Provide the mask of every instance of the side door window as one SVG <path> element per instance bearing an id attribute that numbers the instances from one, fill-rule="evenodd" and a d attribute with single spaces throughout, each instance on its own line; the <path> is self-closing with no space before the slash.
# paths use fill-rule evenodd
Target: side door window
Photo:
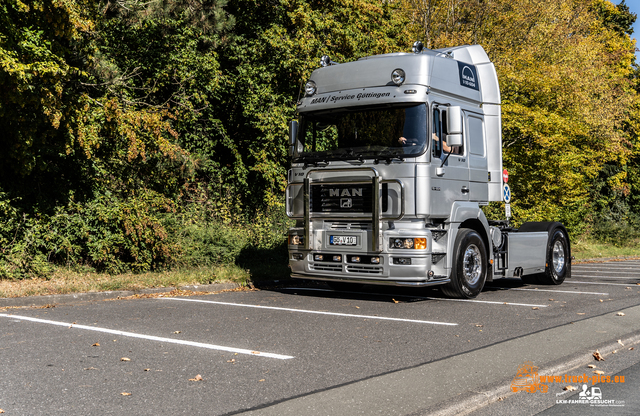
<path id="1" fill-rule="evenodd" d="M 443 137 L 442 132 L 441 113 L 444 112 L 440 110 L 437 106 L 433 111 L 432 134 L 432 152 L 434 158 L 440 158 L 442 154 L 442 143 L 441 138 Z"/>
<path id="2" fill-rule="evenodd" d="M 447 124 L 447 114 L 446 107 L 436 107 L 433 112 L 432 135 L 432 142 L 433 156 L 436 158 L 440 158 L 444 159 L 449 152 L 453 155 L 464 155 L 464 146 L 457 146 L 449 147 L 446 142 L 446 136 L 448 133 Z"/>

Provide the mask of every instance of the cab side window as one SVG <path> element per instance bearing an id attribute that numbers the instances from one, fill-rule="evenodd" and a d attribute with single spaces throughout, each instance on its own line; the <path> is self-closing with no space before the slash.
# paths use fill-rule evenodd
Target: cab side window
<path id="1" fill-rule="evenodd" d="M 441 157 L 442 151 L 442 142 L 440 139 L 442 135 L 441 112 L 439 108 L 435 108 L 433 112 L 432 133 L 432 142 L 433 156 L 437 158 Z"/>
<path id="2" fill-rule="evenodd" d="M 448 132 L 447 125 L 447 112 L 445 108 L 435 108 L 433 113 L 432 136 L 433 156 L 438 158 L 445 157 L 449 151 L 455 155 L 463 155 L 464 151 L 463 146 L 459 146 L 449 147 L 446 142 L 446 137 Z"/>

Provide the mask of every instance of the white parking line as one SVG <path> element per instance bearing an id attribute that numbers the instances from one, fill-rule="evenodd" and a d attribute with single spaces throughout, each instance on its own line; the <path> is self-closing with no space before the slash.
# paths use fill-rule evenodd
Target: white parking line
<path id="1" fill-rule="evenodd" d="M 598 282 L 592 282 L 576 281 L 572 281 L 567 283 L 568 284 L 573 284 L 575 283 L 580 284 L 584 284 L 605 285 L 614 285 L 618 286 L 635 287 L 640 288 L 637 284 L 632 283 L 630 284 L 618 283 Z"/>
<path id="2" fill-rule="evenodd" d="M 572 270 L 579 270 L 583 271 L 598 270 L 633 270 L 637 271 L 639 266 L 635 266 L 631 267 L 627 266 L 608 266 L 598 265 L 597 268 L 594 264 L 594 266 L 589 267 L 579 266 L 581 267 L 576 266 L 572 266 Z"/>
<path id="3" fill-rule="evenodd" d="M 598 278 L 605 278 L 617 280 L 628 279 L 640 279 L 640 274 L 629 276 L 630 275 L 624 276 L 617 276 L 599 275 L 595 275 L 591 274 L 589 275 L 572 273 L 572 277 L 577 277 Z M 609 274 L 609 272 L 606 273 Z"/>
<path id="4" fill-rule="evenodd" d="M 640 270 L 637 269 L 639 268 L 635 268 L 633 272 L 627 271 L 618 271 L 606 269 L 593 269 L 589 270 L 587 269 L 575 270 L 575 269 L 571 272 L 573 276 L 573 272 L 584 273 L 589 273 L 593 274 L 597 273 L 610 274 L 638 275 L 640 275 Z"/>
<path id="5" fill-rule="evenodd" d="M 392 295 L 399 297 L 413 299 L 419 299 L 445 301 L 470 302 L 490 304 L 505 305 L 515 306 L 538 307 L 547 307 L 548 305 L 527 304 L 507 302 L 495 301 L 488 301 L 473 299 L 458 299 L 446 298 L 424 297 L 404 295 Z M 293 288 L 283 288 L 289 290 L 300 290 L 317 291 L 332 292 L 334 291 L 329 289 L 313 288 Z M 362 292 L 344 291 L 341 293 L 346 293 L 361 294 L 370 295 L 393 296 L 385 293 L 372 293 Z"/>
<path id="6" fill-rule="evenodd" d="M 29 321 L 71 328 L 82 329 L 122 336 L 142 339 L 161 342 L 191 346 L 208 349 L 217 350 L 260 357 L 283 359 L 291 359 L 296 357 L 277 354 L 222 346 L 210 344 L 159 337 L 103 328 L 41 319 L 37 318 L 16 315 L 0 314 L 0 317 Z"/>
<path id="7" fill-rule="evenodd" d="M 266 309 L 293 312 L 315 314 L 335 316 L 359 318 L 365 319 L 382 320 L 396 321 L 417 323 L 452 326 L 457 326 L 457 323 L 452 323 L 432 321 L 406 319 L 402 318 L 398 318 L 374 316 L 361 315 L 341 313 L 321 311 L 304 310 L 300 309 L 277 307 L 273 307 L 258 305 L 254 305 L 204 300 L 183 298 L 175 298 L 163 297 L 158 299 L 174 300 L 192 302 L 215 304 L 231 306 L 236 306 L 252 308 Z"/>
<path id="8" fill-rule="evenodd" d="M 547 289 L 537 289 L 530 288 L 532 289 L 522 288 L 497 288 L 499 289 L 503 289 L 511 291 L 524 291 L 547 292 L 562 293 L 579 294 L 602 295 L 610 295 L 607 293 L 592 292 L 570 291 L 557 290 Z M 575 282 L 571 282 L 568 284 L 573 283 Z"/>

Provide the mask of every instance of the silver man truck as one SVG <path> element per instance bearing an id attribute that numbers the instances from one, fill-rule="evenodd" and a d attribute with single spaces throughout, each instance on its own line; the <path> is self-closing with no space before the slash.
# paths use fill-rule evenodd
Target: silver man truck
<path id="1" fill-rule="evenodd" d="M 488 221 L 481 208 L 492 201 L 509 202 L 510 194 L 502 168 L 501 103 L 497 74 L 484 49 L 477 44 L 430 51 L 416 41 L 412 53 L 394 53 L 365 57 L 353 62 L 337 64 L 325 55 L 321 60 L 321 66 L 312 73 L 297 104 L 297 119 L 289 123 L 289 151 L 292 161 L 286 192 L 286 214 L 297 222 L 288 232 L 289 264 L 294 278 L 321 280 L 338 290 L 362 284 L 372 284 L 417 287 L 438 285 L 447 297 L 476 298 L 487 281 L 505 277 L 519 277 L 529 283 L 559 285 L 571 274 L 570 241 L 565 227 L 560 222 L 528 222 L 514 229 L 507 220 Z"/>

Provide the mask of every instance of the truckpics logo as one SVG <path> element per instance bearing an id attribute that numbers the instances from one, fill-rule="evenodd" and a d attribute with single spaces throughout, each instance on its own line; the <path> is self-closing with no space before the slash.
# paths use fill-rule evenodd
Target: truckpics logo
<path id="1" fill-rule="evenodd" d="M 458 62 L 460 83 L 462 86 L 473 89 L 477 91 L 479 90 L 479 86 L 477 82 L 477 74 L 476 69 L 474 65 Z"/>
<path id="2" fill-rule="evenodd" d="M 511 389 L 513 392 L 526 391 L 530 393 L 534 393 L 538 391 L 544 393 L 548 393 L 548 386 L 541 383 L 538 373 L 539 367 L 534 366 L 532 362 L 526 362 L 521 366 L 519 367 L 516 375 L 511 384 Z"/>

